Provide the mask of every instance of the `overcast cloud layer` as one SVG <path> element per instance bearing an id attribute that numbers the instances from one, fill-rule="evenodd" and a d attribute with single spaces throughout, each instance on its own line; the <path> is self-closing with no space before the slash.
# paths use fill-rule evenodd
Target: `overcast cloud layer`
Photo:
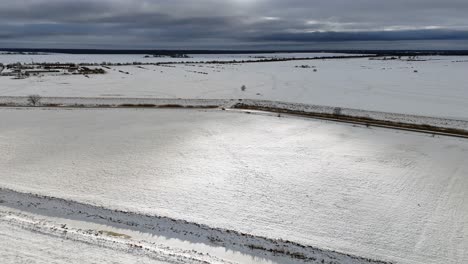
<path id="1" fill-rule="evenodd" d="M 462 0 L 14 0 L 0 0 L 0 48 L 122 48 L 129 49 L 176 48 L 195 49 L 249 49 L 253 48 L 274 49 L 368 49 L 376 48 L 441 49 L 468 49 L 468 0 Z"/>

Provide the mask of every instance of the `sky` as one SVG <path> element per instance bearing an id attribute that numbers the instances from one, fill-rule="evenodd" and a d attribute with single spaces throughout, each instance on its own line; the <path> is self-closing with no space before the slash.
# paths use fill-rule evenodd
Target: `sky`
<path id="1" fill-rule="evenodd" d="M 468 0 L 13 0 L 0 0 L 0 48 L 77 48 L 116 49 L 468 49 Z"/>

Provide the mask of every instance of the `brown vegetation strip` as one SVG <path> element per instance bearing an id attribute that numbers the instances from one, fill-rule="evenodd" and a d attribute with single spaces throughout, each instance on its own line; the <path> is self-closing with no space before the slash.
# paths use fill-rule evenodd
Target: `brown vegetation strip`
<path id="1" fill-rule="evenodd" d="M 382 120 L 366 117 L 362 117 L 331 113 L 310 112 L 298 110 L 293 110 L 285 108 L 260 106 L 242 103 L 238 103 L 231 107 L 234 109 L 254 110 L 295 115 L 312 118 L 328 120 L 339 122 L 394 129 L 410 131 L 435 135 L 439 135 L 463 138 L 468 139 L 468 130 L 459 129 L 423 124 L 419 124 Z M 170 108 L 199 109 L 209 109 L 220 108 L 220 105 L 193 105 L 171 104 L 98 104 L 94 105 L 76 104 L 69 104 L 65 105 L 61 104 L 48 103 L 39 105 L 36 107 L 67 108 L 155 108 L 153 109 Z M 35 107 L 30 105 L 19 105 L 12 103 L 0 103 L 0 107 Z"/>
<path id="2" fill-rule="evenodd" d="M 20 105 L 13 103 L 0 103 L 0 107 L 4 107 L 27 108 L 39 107 L 60 108 L 176 108 L 199 109 L 210 109 L 219 108 L 219 105 L 191 105 L 169 104 L 164 104 L 160 105 L 156 104 L 117 104 L 119 105 L 111 104 L 92 104 L 88 105 L 84 104 L 63 104 L 49 103 L 41 104 L 37 106 L 27 105 Z"/>
<path id="3" fill-rule="evenodd" d="M 423 124 L 416 124 L 375 119 L 366 117 L 359 117 L 339 114 L 335 114 L 312 112 L 308 112 L 297 110 L 290 110 L 290 109 L 251 105 L 242 103 L 239 103 L 231 107 L 235 109 L 252 110 L 266 111 L 268 112 L 281 113 L 295 115 L 314 118 L 330 120 L 335 121 L 369 126 L 380 127 L 403 130 L 411 131 L 430 134 L 449 136 L 463 138 L 468 138 L 468 130 L 441 127 Z"/>
<path id="4" fill-rule="evenodd" d="M 193 108 L 208 109 L 217 108 L 220 106 L 216 105 L 190 105 L 170 104 L 158 105 L 154 104 L 122 104 L 115 107 L 134 108 Z"/>

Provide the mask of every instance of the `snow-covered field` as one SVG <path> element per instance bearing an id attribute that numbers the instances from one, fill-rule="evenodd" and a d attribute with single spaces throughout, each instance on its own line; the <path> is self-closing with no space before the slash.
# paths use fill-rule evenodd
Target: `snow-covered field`
<path id="1" fill-rule="evenodd" d="M 153 98 L 256 99 L 341 107 L 456 119 L 468 120 L 468 83 L 465 76 L 468 71 L 468 60 L 463 57 L 433 57 L 421 57 L 425 61 L 346 59 L 296 61 L 238 64 L 193 64 L 128 66 L 112 67 L 105 75 L 81 76 L 54 76 L 34 77 L 18 80 L 7 77 L 0 77 L 0 96 L 23 96 L 34 94 L 51 97 L 112 97 Z M 95 55 L 66 55 L 89 61 L 100 61 L 105 59 Z M 64 62 L 69 60 L 58 55 L 43 55 L 52 61 L 59 60 Z M 132 61 L 134 57 L 124 58 L 109 54 L 109 59 Z M 0 57 L 0 64 L 13 61 L 5 55 Z M 303 64 L 312 68 L 297 68 Z M 246 91 L 241 90 L 242 85 L 246 85 Z M 22 57 L 15 55 L 14 59 Z"/>
<path id="2" fill-rule="evenodd" d="M 202 230 L 230 230 L 253 235 L 252 239 L 282 239 L 317 248 L 304 253 L 321 256 L 330 250 L 362 257 L 400 263 L 468 263 L 468 204 L 466 200 L 468 193 L 468 140 L 356 126 L 299 118 L 237 113 L 218 110 L 144 109 L 23 109 L 2 108 L 0 115 L 0 188 L 66 199 L 46 210 L 53 210 L 61 205 L 72 207 L 75 202 L 132 212 L 142 217 L 161 216 L 203 225 Z M 12 243 L 16 240 L 22 245 L 29 243 L 22 238 L 41 241 L 39 235 L 30 236 L 21 231 L 15 238 L 4 220 L 0 226 L 0 234 Z M 5 206 L 20 206 L 5 189 L 0 190 L 0 199 Z M 337 263 L 355 263 L 336 252 Z M 42 208 L 41 201 L 23 207 Z M 99 214 L 99 210 L 94 209 L 93 214 Z"/>
<path id="3" fill-rule="evenodd" d="M 144 57 L 149 55 L 139 54 L 120 54 L 122 55 L 104 54 L 95 55 L 93 54 L 59 54 L 55 53 L 34 55 L 4 54 L 0 50 L 0 63 L 8 64 L 11 63 L 54 63 L 58 62 L 63 63 L 126 63 L 140 62 L 145 63 L 170 62 L 199 61 L 211 61 L 254 60 L 274 58 L 309 58 L 320 57 L 343 56 L 349 56 L 352 54 L 334 53 L 288 53 L 244 54 L 188 54 L 188 58 L 153 57 Z"/>
<path id="4" fill-rule="evenodd" d="M 345 54 L 316 53 L 209 55 L 193 55 L 189 58 L 147 58 L 143 55 L 74 55 L 66 54 L 8 55 L 0 53 L 0 72 L 15 71 L 1 66 L 11 63 L 127 63 L 140 62 L 154 65 L 109 66 L 106 74 L 67 75 L 56 73 L 46 73 L 21 79 L 0 75 L 0 106 L 0 122 L 0 262 L 11 263 L 241 263 L 264 264 L 332 263 L 355 264 L 362 263 L 457 264 L 468 263 L 468 163 L 468 143 L 466 139 L 309 119 L 289 115 L 229 109 L 240 102 L 246 105 L 333 114 L 338 110 L 341 115 L 465 130 L 468 126 L 468 87 L 465 76 L 468 69 L 468 57 L 437 56 L 388 60 L 361 58 L 244 63 L 202 63 L 207 61 L 258 60 L 262 59 L 340 56 Z M 207 109 L 111 108 L 143 105 L 203 107 Z M 27 95 L 41 95 L 43 105 L 60 106 L 27 108 Z"/>

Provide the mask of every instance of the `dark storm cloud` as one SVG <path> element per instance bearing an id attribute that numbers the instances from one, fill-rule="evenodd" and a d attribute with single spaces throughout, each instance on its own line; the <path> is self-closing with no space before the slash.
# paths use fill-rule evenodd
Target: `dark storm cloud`
<path id="1" fill-rule="evenodd" d="M 343 42 L 350 41 L 391 41 L 414 40 L 468 40 L 468 31 L 442 30 L 410 30 L 388 31 L 358 32 L 322 32 L 300 33 L 283 33 L 263 35 L 253 38 L 253 40 L 283 41 L 292 42 L 322 42 L 339 41 Z"/>
<path id="2" fill-rule="evenodd" d="M 278 47 L 282 46 L 307 48 L 308 47 L 320 48 L 320 44 L 327 48 L 323 43 L 333 43 L 334 47 L 349 47 L 354 43 L 375 43 L 381 46 L 391 46 L 396 42 L 407 41 L 421 45 L 431 46 L 431 41 L 445 42 L 448 49 L 454 42 L 459 47 L 461 41 L 468 40 L 468 19 L 466 15 L 468 8 L 468 1 L 454 0 L 330 0 L 326 1 L 314 0 L 125 0 L 22 0 L 12 1 L 0 0 L 0 46 L 75 47 L 85 46 L 102 48 L 107 46 L 125 48 L 195 48 Z"/>

